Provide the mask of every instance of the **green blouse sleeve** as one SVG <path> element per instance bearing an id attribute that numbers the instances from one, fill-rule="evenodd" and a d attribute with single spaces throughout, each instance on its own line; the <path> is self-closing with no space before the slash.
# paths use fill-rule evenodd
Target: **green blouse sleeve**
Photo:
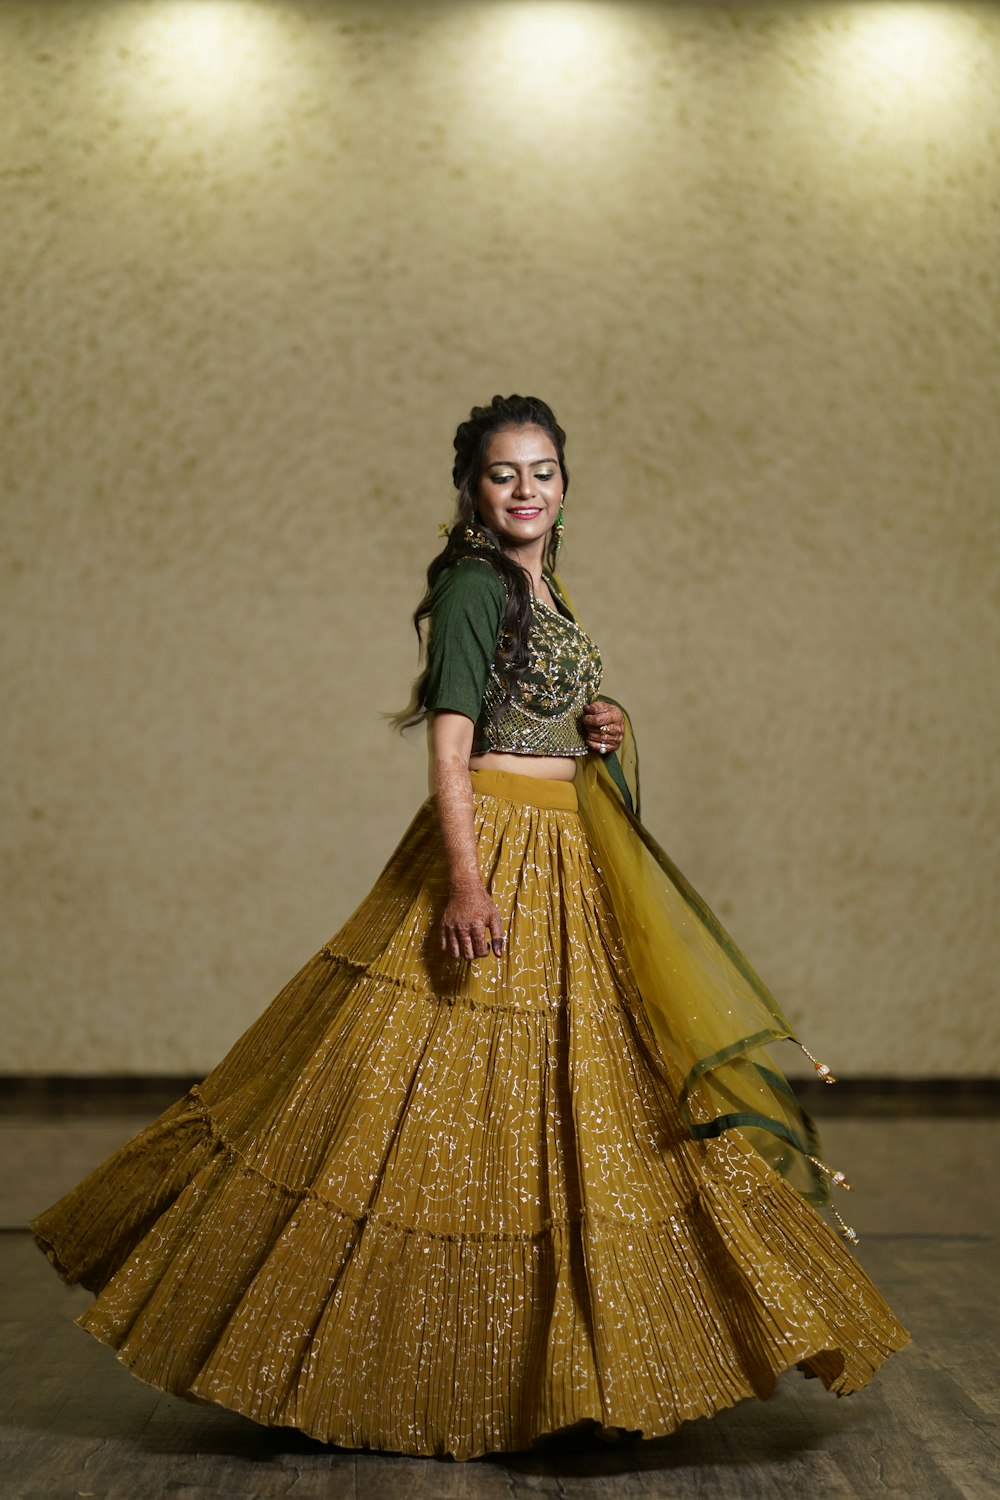
<path id="1" fill-rule="evenodd" d="M 426 679 L 423 694 L 424 705 L 429 711 L 446 710 L 461 712 L 475 723 L 479 716 L 490 668 L 495 656 L 507 599 L 503 583 L 489 561 L 464 557 L 444 570 L 433 587 Z"/>

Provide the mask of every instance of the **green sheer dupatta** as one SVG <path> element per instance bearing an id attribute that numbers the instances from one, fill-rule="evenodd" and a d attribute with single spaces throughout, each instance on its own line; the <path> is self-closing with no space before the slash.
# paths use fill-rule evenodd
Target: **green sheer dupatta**
<path id="1" fill-rule="evenodd" d="M 764 1159 L 816 1207 L 829 1203 L 832 1174 L 821 1160 L 817 1129 L 766 1049 L 781 1040 L 802 1046 L 772 995 L 711 910 L 640 820 L 638 753 L 629 716 L 625 713 L 625 737 L 619 752 L 602 756 L 592 752 L 582 759 L 575 780 L 581 814 L 618 921 L 624 948 L 654 1036 L 678 1089 L 681 1113 L 694 1138 L 707 1139 L 736 1128 Z"/>

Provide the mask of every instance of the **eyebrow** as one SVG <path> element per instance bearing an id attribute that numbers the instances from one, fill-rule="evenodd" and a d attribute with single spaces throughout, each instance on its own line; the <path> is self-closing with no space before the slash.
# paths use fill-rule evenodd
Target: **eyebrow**
<path id="1" fill-rule="evenodd" d="M 513 460 L 494 460 L 488 466 L 490 469 L 498 467 L 517 467 L 517 462 Z M 532 467 L 545 463 L 558 464 L 558 460 L 553 456 L 528 461 L 527 466 Z"/>

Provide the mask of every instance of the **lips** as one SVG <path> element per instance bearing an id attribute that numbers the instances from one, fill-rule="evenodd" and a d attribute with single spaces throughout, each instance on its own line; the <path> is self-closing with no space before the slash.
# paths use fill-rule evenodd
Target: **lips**
<path id="1" fill-rule="evenodd" d="M 526 507 L 524 508 L 511 508 L 507 513 L 519 518 L 532 518 L 541 513 L 541 507 Z"/>

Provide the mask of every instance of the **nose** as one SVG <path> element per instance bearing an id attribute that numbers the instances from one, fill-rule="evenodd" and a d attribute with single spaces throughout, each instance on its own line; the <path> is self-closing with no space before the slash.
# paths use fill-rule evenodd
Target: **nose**
<path id="1" fill-rule="evenodd" d="M 519 475 L 515 490 L 516 497 L 528 500 L 533 500 L 535 496 L 534 477 L 530 472 Z"/>

